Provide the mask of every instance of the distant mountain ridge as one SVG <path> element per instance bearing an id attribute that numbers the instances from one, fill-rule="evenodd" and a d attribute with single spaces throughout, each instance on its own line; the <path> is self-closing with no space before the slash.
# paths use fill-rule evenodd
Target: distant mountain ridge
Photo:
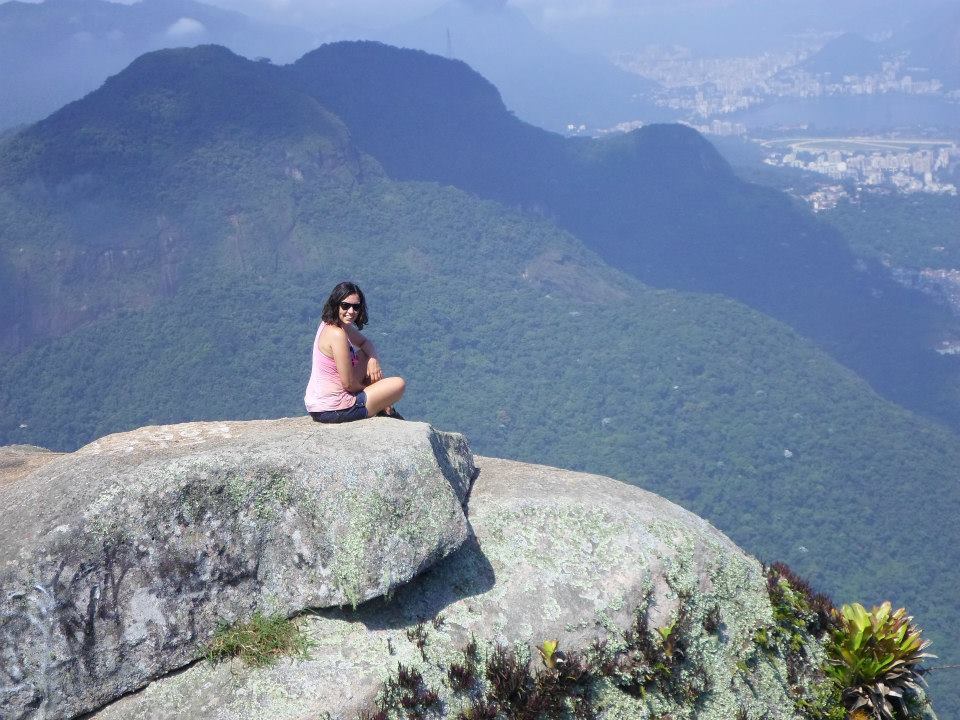
<path id="1" fill-rule="evenodd" d="M 375 34 L 375 38 L 397 46 L 419 49 L 454 59 L 462 59 L 496 85 L 509 109 L 526 122 L 558 132 L 585 124 L 591 132 L 623 122 L 638 120 L 649 122 L 675 118 L 673 111 L 654 105 L 653 97 L 659 87 L 657 83 L 620 69 L 600 54 L 571 52 L 535 27 L 521 10 L 504 2 L 471 2 L 467 0 L 450 0 L 426 16 L 381 33 Z"/>
<path id="2" fill-rule="evenodd" d="M 375 35 L 390 42 L 446 53 L 448 36 L 455 56 L 469 60 L 502 86 L 512 110 L 528 121 L 560 131 L 568 124 L 587 124 L 593 130 L 623 121 L 669 119 L 673 114 L 652 104 L 650 97 L 657 84 L 620 70 L 600 55 L 574 54 L 535 29 L 521 11 L 513 7 L 480 8 L 477 3 L 454 0 L 426 17 L 387 31 L 366 31 L 331 28 L 312 31 L 262 23 L 244 15 L 192 0 L 140 0 L 131 4 L 101 0 L 45 0 L 41 4 L 11 1 L 0 3 L 0 97 L 6 98 L 0 109 L 0 129 L 36 120 L 95 88 L 142 53 L 162 48 L 216 43 L 250 58 L 265 56 L 278 63 L 291 62 L 328 36 Z"/>
<path id="3" fill-rule="evenodd" d="M 917 80 L 940 80 L 946 90 L 960 89 L 960 6 L 955 3 L 946 3 L 924 13 L 902 28 L 898 28 L 888 40 L 872 41 L 854 33 L 845 33 L 834 39 L 801 64 L 802 68 L 816 75 L 830 75 L 834 81 L 840 81 L 844 75 L 864 76 L 881 74 L 883 61 L 903 61 L 901 73 Z"/>
<path id="4" fill-rule="evenodd" d="M 164 161 L 169 160 L 169 153 L 186 154 L 217 136 L 240 133 L 264 142 L 293 133 L 324 129 L 324 134 L 345 146 L 350 143 L 345 126 L 316 102 L 291 86 L 281 69 L 269 63 L 251 62 L 220 46 L 208 45 L 191 49 L 183 48 L 142 55 L 123 72 L 109 78 L 97 92 L 97 98 L 68 104 L 58 112 L 24 130 L 17 139 L 18 145 L 29 147 L 37 140 L 38 152 L 10 157 L 0 174 L 13 178 L 35 173 L 52 180 L 57 177 L 95 174 L 116 184 L 142 180 L 155 183 L 155 179 L 142 177 L 143 163 L 157 154 L 151 143 L 163 142 Z M 88 140 L 91 135 L 114 140 L 104 154 L 104 147 Z M 177 144 L 168 144 L 170 136 L 176 137 Z"/>
<path id="5" fill-rule="evenodd" d="M 830 41 L 817 52 L 801 64 L 802 69 L 817 75 L 830 74 L 836 82 L 846 75 L 866 76 L 880 73 L 885 49 L 883 44 L 871 41 L 854 33 L 845 33 Z"/>

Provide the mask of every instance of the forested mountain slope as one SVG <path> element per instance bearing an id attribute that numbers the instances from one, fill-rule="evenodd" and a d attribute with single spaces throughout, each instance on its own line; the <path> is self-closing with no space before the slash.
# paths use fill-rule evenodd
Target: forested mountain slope
<path id="1" fill-rule="evenodd" d="M 360 42 L 328 44 L 304 56 L 291 68 L 299 84 L 345 121 L 359 147 L 378 158 L 392 177 L 445 182 L 506 204 L 541 212 L 575 234 L 609 263 L 655 286 L 724 293 L 788 323 L 863 376 L 883 395 L 960 427 L 960 393 L 956 390 L 960 360 L 938 356 L 932 348 L 954 323 L 946 309 L 890 280 L 882 266 L 857 260 L 835 230 L 794 206 L 786 194 L 740 181 L 713 147 L 695 131 L 678 125 L 656 125 L 610 139 L 563 138 L 522 123 L 505 110 L 496 89 L 464 64 L 419 52 Z"/>
<path id="2" fill-rule="evenodd" d="M 312 339 L 322 302 L 333 283 L 351 277 L 367 291 L 373 317 L 368 332 L 381 349 L 388 372 L 405 375 L 410 385 L 401 408 L 408 416 L 465 432 L 478 452 L 609 474 L 657 491 L 708 518 L 754 554 L 786 560 L 841 600 L 892 601 L 908 605 L 933 636 L 946 663 L 960 646 L 956 554 L 960 497 L 953 469 L 960 465 L 960 445 L 953 434 L 877 397 L 865 383 L 785 325 L 724 297 L 650 288 L 607 265 L 579 240 L 550 221 L 437 183 L 393 180 L 354 144 L 354 129 L 299 89 L 285 71 L 209 47 L 146 55 L 94 93 L 5 142 L 0 151 L 0 269 L 17 324 L 4 326 L 9 348 L 0 363 L 0 442 L 71 448 L 106 432 L 188 419 L 247 418 L 301 413 Z M 949 685 L 935 685 L 934 699 L 949 708 Z"/>
<path id="3" fill-rule="evenodd" d="M 260 213 L 244 214 L 243 208 L 271 203 L 261 186 L 254 195 L 239 195 L 236 174 L 246 172 L 253 152 L 293 167 L 301 156 L 309 158 L 324 182 L 348 181 L 363 173 L 359 157 L 342 123 L 311 98 L 288 87 L 278 67 L 250 62 L 216 46 L 146 54 L 86 99 L 71 104 L 16 136 L 0 150 L 0 202 L 6 230 L 0 235 L 5 257 L 0 269 L 8 312 L 0 320 L 0 348 L 18 351 L 40 337 L 56 335 L 114 310 L 144 307 L 176 290 L 186 273 L 195 272 L 198 266 L 184 261 L 201 253 L 222 253 L 239 268 L 252 267 L 266 253 L 273 252 L 290 227 L 271 224 L 280 208 L 272 208 L 270 222 L 260 223 Z M 210 241 L 224 221 L 215 202 L 226 203 L 234 232 L 229 248 L 215 248 Z M 186 219 L 178 214 L 189 200 L 194 214 Z"/>

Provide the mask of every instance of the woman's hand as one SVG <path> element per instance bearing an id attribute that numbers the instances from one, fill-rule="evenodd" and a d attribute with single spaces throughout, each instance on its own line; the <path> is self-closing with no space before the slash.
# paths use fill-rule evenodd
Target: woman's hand
<path id="1" fill-rule="evenodd" d="M 383 374 L 382 369 L 377 358 L 373 357 L 370 357 L 367 362 L 367 374 L 370 384 L 375 383 L 383 378 Z"/>

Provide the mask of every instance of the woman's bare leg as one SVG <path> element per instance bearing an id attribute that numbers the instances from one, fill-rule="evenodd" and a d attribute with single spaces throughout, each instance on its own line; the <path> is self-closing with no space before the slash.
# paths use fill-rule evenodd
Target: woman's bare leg
<path id="1" fill-rule="evenodd" d="M 366 405 L 369 417 L 375 416 L 379 412 L 391 406 L 401 398 L 405 389 L 405 380 L 400 377 L 388 377 L 369 385 L 364 389 L 367 397 Z"/>
<path id="2" fill-rule="evenodd" d="M 375 383 L 370 383 L 367 367 L 369 356 L 362 350 L 358 350 L 357 355 L 359 368 L 363 373 L 364 390 L 367 394 L 367 402 L 368 416 L 372 417 L 382 410 L 391 410 L 394 402 L 398 401 L 404 392 L 405 382 L 402 378 L 398 377 L 383 378 Z"/>

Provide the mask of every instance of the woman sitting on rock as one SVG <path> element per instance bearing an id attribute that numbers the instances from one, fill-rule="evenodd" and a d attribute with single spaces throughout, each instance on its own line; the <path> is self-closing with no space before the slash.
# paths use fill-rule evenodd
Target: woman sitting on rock
<path id="1" fill-rule="evenodd" d="M 312 368 L 304 399 L 307 410 L 315 421 L 326 423 L 348 422 L 378 415 L 402 419 L 392 406 L 403 394 L 406 382 L 400 377 L 383 377 L 378 355 L 371 341 L 359 332 L 368 321 L 367 309 L 363 293 L 355 283 L 342 282 L 333 289 L 322 311 L 322 321 L 318 329 L 312 351 Z"/>

